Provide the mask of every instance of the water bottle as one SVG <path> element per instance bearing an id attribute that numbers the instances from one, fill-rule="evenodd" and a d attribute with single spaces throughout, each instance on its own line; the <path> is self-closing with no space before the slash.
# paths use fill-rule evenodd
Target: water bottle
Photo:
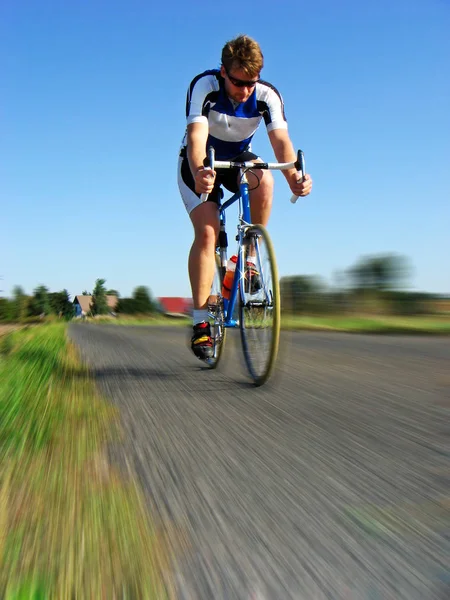
<path id="1" fill-rule="evenodd" d="M 233 282 L 237 261 L 237 256 L 233 255 L 227 262 L 227 267 L 224 278 L 223 282 L 222 291 L 222 296 L 227 299 L 229 299 Z"/>

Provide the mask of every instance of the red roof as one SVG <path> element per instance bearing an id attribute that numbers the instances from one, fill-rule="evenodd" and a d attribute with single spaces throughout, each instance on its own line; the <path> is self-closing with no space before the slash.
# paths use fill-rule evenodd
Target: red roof
<path id="1" fill-rule="evenodd" d="M 161 297 L 157 299 L 161 305 L 164 312 L 170 313 L 189 314 L 192 310 L 192 298 L 172 297 Z"/>

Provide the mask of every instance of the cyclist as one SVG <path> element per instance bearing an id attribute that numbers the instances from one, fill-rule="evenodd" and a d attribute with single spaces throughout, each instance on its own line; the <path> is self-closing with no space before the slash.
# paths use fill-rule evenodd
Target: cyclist
<path id="1" fill-rule="evenodd" d="M 193 301 L 193 331 L 191 346 L 194 353 L 201 360 L 213 355 L 213 346 L 208 319 L 207 305 L 215 269 L 215 250 L 219 227 L 218 204 L 220 200 L 220 184 L 233 193 L 238 190 L 239 182 L 235 171 L 226 169 L 214 171 L 203 167 L 208 146 L 213 146 L 217 160 L 260 160 L 257 155 L 251 152 L 251 140 L 260 123 L 264 119 L 272 148 L 278 162 L 294 162 L 297 157 L 288 134 L 287 125 L 282 97 L 274 86 L 259 78 L 263 65 L 263 56 L 258 42 L 245 35 L 241 35 L 225 44 L 222 50 L 220 69 L 209 70 L 195 76 L 188 89 L 186 107 L 187 127 L 183 140 L 178 163 L 178 184 L 181 195 L 194 227 L 194 240 L 190 251 L 188 265 Z M 273 191 L 273 177 L 269 170 L 253 170 L 248 173 L 251 215 L 252 222 L 266 226 L 270 216 Z M 283 171 L 293 195 L 308 196 L 312 187 L 311 177 L 307 175 L 299 182 L 297 170 Z M 203 193 L 209 194 L 207 202 L 202 202 L 199 196 Z M 255 271 L 250 260 L 246 268 Z"/>

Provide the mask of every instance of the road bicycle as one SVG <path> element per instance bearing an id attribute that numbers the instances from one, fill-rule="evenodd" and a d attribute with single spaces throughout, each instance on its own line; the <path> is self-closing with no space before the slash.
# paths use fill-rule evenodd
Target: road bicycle
<path id="1" fill-rule="evenodd" d="M 301 178 L 305 175 L 304 154 L 299 149 L 296 162 L 282 163 L 215 161 L 214 148 L 209 148 L 206 167 L 213 169 L 236 169 L 239 173 L 239 190 L 219 206 L 220 227 L 216 252 L 216 269 L 208 303 L 208 312 L 214 351 L 212 357 L 205 360 L 210 368 L 217 368 L 223 352 L 227 328 L 239 328 L 243 353 L 248 371 L 255 385 L 259 386 L 265 383 L 273 372 L 278 352 L 280 332 L 280 290 L 278 272 L 273 245 L 266 228 L 261 225 L 251 223 L 249 187 L 247 172 L 253 169 L 276 170 L 285 170 L 296 168 Z M 227 298 L 223 293 L 223 284 L 228 262 L 227 253 L 228 244 L 225 211 L 238 200 L 239 208 L 236 239 L 237 243 L 237 260 L 230 292 Z M 201 201 L 206 201 L 208 194 L 202 194 Z M 297 197 L 291 196 L 291 202 L 296 203 Z M 251 269 L 247 268 L 250 263 L 255 267 Z M 237 311 L 239 318 L 234 318 Z"/>

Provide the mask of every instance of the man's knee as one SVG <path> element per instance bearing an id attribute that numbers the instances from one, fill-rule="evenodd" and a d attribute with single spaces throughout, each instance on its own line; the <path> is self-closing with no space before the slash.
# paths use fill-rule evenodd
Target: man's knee
<path id="1" fill-rule="evenodd" d="M 269 171 L 262 171 L 263 175 L 261 181 L 262 185 L 267 189 L 273 190 L 274 184 L 274 179 L 272 173 Z"/>
<path id="2" fill-rule="evenodd" d="M 196 241 L 200 243 L 203 246 L 209 246 L 214 244 L 217 236 L 215 229 L 211 226 L 206 226 L 195 231 L 195 237 Z"/>
<path id="3" fill-rule="evenodd" d="M 260 190 L 260 192 L 272 192 L 274 185 L 274 181 L 273 176 L 271 172 L 266 170 L 260 170 L 256 172 L 248 174 L 249 186 L 250 190 Z"/>

